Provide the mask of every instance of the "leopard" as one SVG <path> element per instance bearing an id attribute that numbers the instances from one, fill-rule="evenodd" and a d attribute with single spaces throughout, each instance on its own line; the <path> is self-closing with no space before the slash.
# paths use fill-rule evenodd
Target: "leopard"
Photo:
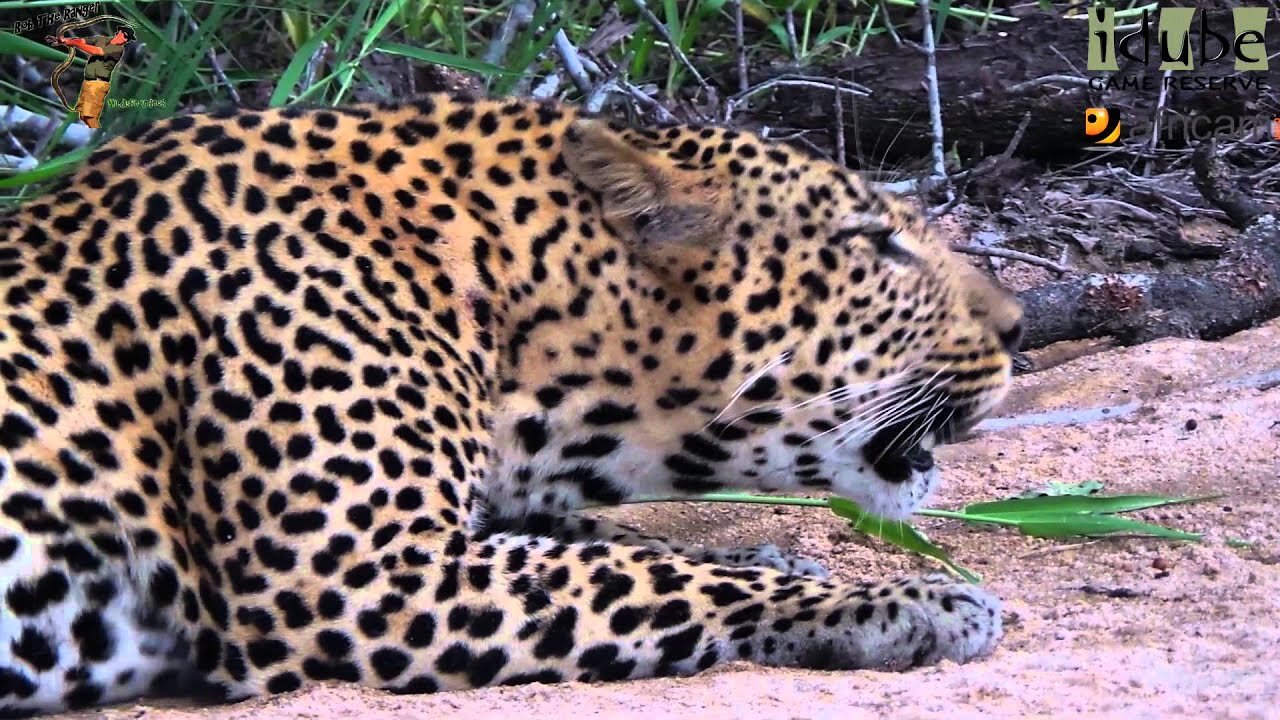
<path id="1" fill-rule="evenodd" d="M 558 101 L 452 93 L 327 106 L 212 110 L 148 122 L 95 146 L 83 163 L 0 219 L 0 715 L 29 716 L 170 695 L 225 703 L 343 682 L 409 695 L 524 683 L 601 682 L 694 674 L 733 660 L 773 667 L 894 671 L 988 656 L 1002 637 L 1000 600 L 986 588 L 939 573 L 848 581 L 771 543 L 728 549 L 661 537 L 594 511 L 644 497 L 697 498 L 713 491 L 835 493 L 887 518 L 909 517 L 940 484 L 933 449 L 958 440 L 1004 400 L 1024 320 L 1017 298 L 939 239 L 920 209 L 831 159 L 750 131 L 694 122 L 626 123 Z"/>

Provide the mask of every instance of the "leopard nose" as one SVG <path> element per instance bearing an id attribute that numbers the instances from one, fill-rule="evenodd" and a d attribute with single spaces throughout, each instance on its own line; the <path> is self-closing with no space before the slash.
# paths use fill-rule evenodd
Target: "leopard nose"
<path id="1" fill-rule="evenodd" d="M 1003 347 L 1008 353 L 1016 353 L 1020 347 L 1024 334 L 1024 324 L 1019 320 L 1014 323 L 1011 327 L 999 333 L 999 339 Z"/>

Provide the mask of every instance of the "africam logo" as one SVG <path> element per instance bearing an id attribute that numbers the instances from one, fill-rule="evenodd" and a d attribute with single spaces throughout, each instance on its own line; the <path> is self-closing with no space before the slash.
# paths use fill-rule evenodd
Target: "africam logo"
<path id="1" fill-rule="evenodd" d="M 99 15 L 93 17 L 66 23 L 58 27 L 55 35 L 44 37 L 47 43 L 68 48 L 68 53 L 64 61 L 55 68 L 50 78 L 53 89 L 67 109 L 77 112 L 81 121 L 92 128 L 99 128 L 113 73 L 123 58 L 126 46 L 136 39 L 134 28 L 128 20 L 112 15 Z M 74 61 L 77 49 L 88 56 L 78 97 L 74 107 L 68 103 L 61 84 L 61 77 Z M 113 35 L 91 36 L 82 38 L 66 35 L 71 31 L 89 27 L 101 21 L 111 21 L 117 24 Z"/>
<path id="2" fill-rule="evenodd" d="M 1090 107 L 1085 110 L 1085 117 L 1084 134 L 1093 144 L 1108 145 L 1113 144 L 1119 139 L 1121 132 L 1121 124 L 1118 116 L 1112 116 L 1107 108 L 1097 107 Z"/>

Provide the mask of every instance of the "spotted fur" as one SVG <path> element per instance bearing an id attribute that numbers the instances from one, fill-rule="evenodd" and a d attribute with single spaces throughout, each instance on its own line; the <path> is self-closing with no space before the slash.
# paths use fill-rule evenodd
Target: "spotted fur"
<path id="1" fill-rule="evenodd" d="M 820 668 L 900 668 L 987 653 L 1001 633 L 997 601 L 983 590 L 932 576 L 869 585 L 826 581 L 819 567 L 764 546 L 741 550 L 685 547 L 577 514 L 581 506 L 729 488 L 835 490 L 887 515 L 903 516 L 921 504 L 938 479 L 927 449 L 983 417 L 1006 393 L 1020 313 L 1015 303 L 950 254 L 906 203 L 867 188 L 853 173 L 749 134 L 714 128 L 624 129 L 551 103 L 436 96 L 406 103 L 183 116 L 143 127 L 98 149 L 70 180 L 0 222 L 0 716 L 89 707 L 162 691 L 209 693 L 225 700 L 293 690 L 313 681 L 340 680 L 411 693 L 534 681 L 609 680 L 692 673 L 731 659 Z"/>

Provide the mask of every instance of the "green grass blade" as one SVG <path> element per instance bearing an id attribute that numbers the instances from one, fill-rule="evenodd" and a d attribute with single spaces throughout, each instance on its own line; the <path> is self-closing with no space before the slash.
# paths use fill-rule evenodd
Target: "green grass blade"
<path id="1" fill-rule="evenodd" d="M 66 53 L 51 46 L 40 43 L 8 31 L 0 31 L 0 55 L 16 55 L 27 59 L 36 58 L 48 60 L 59 61 L 66 57 Z M 50 28 L 49 35 L 54 31 Z"/>
<path id="2" fill-rule="evenodd" d="M 400 43 L 386 42 L 375 46 L 378 51 L 405 57 L 427 63 L 441 65 L 475 73 L 488 77 L 503 75 L 517 75 L 521 73 L 512 73 L 505 68 L 476 59 L 467 58 L 436 51 L 419 48 Z"/>
<path id="3" fill-rule="evenodd" d="M 1006 516 L 1013 514 L 1040 513 L 1050 512 L 1060 514 L 1105 514 L 1125 512 L 1184 503 L 1197 502 L 1221 496 L 1171 497 L 1152 495 L 1124 495 L 1108 496 L 1086 495 L 1062 495 L 1025 498 L 1018 498 L 972 504 L 964 507 L 962 513 L 967 515 Z"/>
<path id="4" fill-rule="evenodd" d="M 0 188 L 10 188 L 19 187 L 30 184 L 44 182 L 76 168 L 95 148 L 91 146 L 85 146 L 74 151 L 63 154 L 53 159 L 49 160 L 30 170 L 0 179 Z"/>
<path id="5" fill-rule="evenodd" d="M 401 13 L 406 0 L 394 0 L 386 4 L 382 11 L 368 30 L 364 41 L 361 47 L 361 54 L 368 52 L 393 19 Z"/>
<path id="6" fill-rule="evenodd" d="M 292 59 L 281 74 L 269 102 L 269 107 L 280 107 L 286 104 L 290 96 L 306 69 L 308 63 L 321 43 L 326 40 L 338 23 L 344 19 L 341 15 L 335 14 L 300 46 L 294 54 Z"/>
<path id="7" fill-rule="evenodd" d="M 880 539 L 910 551 L 935 559 L 967 581 L 976 584 L 980 582 L 980 578 L 969 570 L 955 563 L 943 549 L 933 544 L 922 534 L 906 522 L 893 520 L 870 514 L 853 502 L 844 498 L 831 497 L 828 505 L 835 514 L 850 522 L 855 530 Z"/>

